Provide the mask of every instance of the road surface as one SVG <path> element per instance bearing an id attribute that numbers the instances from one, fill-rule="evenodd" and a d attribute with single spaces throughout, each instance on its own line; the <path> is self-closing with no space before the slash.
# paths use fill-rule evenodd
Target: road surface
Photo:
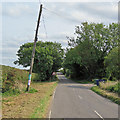
<path id="1" fill-rule="evenodd" d="M 93 85 L 87 84 L 85 85 L 76 83 L 64 77 L 66 76 L 62 75 L 59 74 L 58 76 L 59 80 L 60 80 L 58 85 L 54 93 L 53 98 L 52 104 L 51 107 L 49 114 L 49 118 L 99 118 L 104 120 L 104 118 L 118 118 L 118 105 L 114 103 L 109 100 L 98 95 L 92 91 L 91 92 L 90 87 Z"/>

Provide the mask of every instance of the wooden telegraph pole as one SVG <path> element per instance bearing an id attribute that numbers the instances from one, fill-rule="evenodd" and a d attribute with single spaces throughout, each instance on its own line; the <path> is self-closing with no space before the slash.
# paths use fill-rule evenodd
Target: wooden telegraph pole
<path id="1" fill-rule="evenodd" d="M 38 18 L 36 30 L 35 34 L 34 43 L 32 55 L 31 60 L 31 62 L 29 74 L 28 82 L 26 91 L 29 91 L 30 84 L 31 82 L 31 78 L 33 66 L 35 54 L 36 43 L 37 41 L 37 37 L 39 26 L 41 16 L 42 12 L 42 3 L 40 6 L 40 9 Z"/>

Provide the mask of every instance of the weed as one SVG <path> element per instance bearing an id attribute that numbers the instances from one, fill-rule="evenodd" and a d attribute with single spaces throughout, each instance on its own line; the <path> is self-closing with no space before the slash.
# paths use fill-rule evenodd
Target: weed
<path id="1" fill-rule="evenodd" d="M 4 96 L 8 96 L 19 95 L 21 92 L 17 89 L 11 89 L 7 91 L 2 94 Z"/>
<path id="2" fill-rule="evenodd" d="M 33 88 L 30 88 L 29 92 L 27 93 L 34 93 L 39 91 Z"/>

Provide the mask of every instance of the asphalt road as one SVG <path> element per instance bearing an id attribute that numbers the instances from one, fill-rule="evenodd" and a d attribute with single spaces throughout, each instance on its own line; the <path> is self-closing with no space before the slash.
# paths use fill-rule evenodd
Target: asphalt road
<path id="1" fill-rule="evenodd" d="M 60 81 L 54 93 L 53 98 L 53 99 L 50 112 L 49 114 L 49 118 L 98 118 L 102 119 L 107 118 L 118 118 L 118 105 L 114 103 L 109 100 L 102 97 L 98 95 L 92 91 L 91 92 L 90 87 L 93 85 L 87 84 L 85 85 L 76 83 L 72 81 L 67 79 L 64 75 L 60 75 L 59 73 L 58 77 Z"/>

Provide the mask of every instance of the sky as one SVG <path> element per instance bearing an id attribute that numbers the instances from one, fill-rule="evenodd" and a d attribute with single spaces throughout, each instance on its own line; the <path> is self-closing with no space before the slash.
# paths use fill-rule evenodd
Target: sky
<path id="1" fill-rule="evenodd" d="M 67 43 L 68 39 L 67 40 L 66 36 L 70 37 L 74 37 L 74 34 L 75 26 L 79 25 L 83 22 L 84 22 L 88 21 L 89 23 L 93 22 L 97 23 L 101 23 L 101 22 L 106 25 L 107 25 L 113 22 L 118 22 L 118 2 L 119 1 L 116 0 L 109 2 L 56 2 L 42 2 L 43 6 L 42 14 L 40 22 L 40 26 L 38 36 L 38 40 L 47 41 L 51 41 L 56 42 L 54 41 L 61 43 L 62 47 L 65 48 L 67 47 Z M 34 36 L 37 22 L 40 3 L 42 1 L 37 1 L 39 2 L 3 2 L 0 6 L 0 13 L 2 18 L 0 32 L 2 36 L 0 51 L 0 56 L 2 59 L 0 60 L 0 64 L 14 67 L 22 69 L 24 68 L 21 66 L 14 65 L 13 61 L 17 60 L 17 56 L 16 55 L 19 48 L 22 44 L 29 42 L 33 42 L 34 40 Z"/>

